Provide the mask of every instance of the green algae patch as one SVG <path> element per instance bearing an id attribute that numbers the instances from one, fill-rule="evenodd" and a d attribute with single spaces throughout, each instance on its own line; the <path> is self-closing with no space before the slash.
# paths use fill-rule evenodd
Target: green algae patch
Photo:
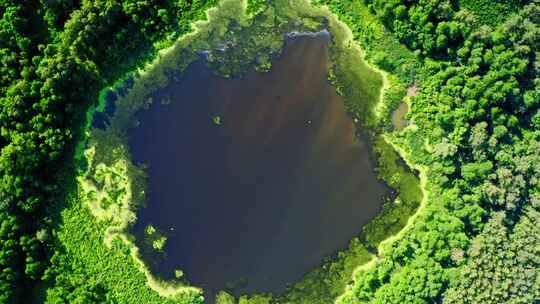
<path id="1" fill-rule="evenodd" d="M 98 222 L 106 223 L 106 228 L 104 232 L 104 243 L 109 249 L 113 249 L 113 242 L 118 241 L 123 242 L 139 271 L 145 275 L 149 287 L 156 291 L 160 295 L 175 298 L 179 298 L 202 293 L 200 289 L 188 286 L 180 282 L 166 282 L 155 277 L 141 260 L 138 249 L 125 232 L 129 224 L 135 222 L 135 215 L 132 204 L 133 198 L 129 170 L 138 170 L 131 166 L 125 158 L 120 157 L 110 165 L 103 163 L 94 164 L 95 146 L 91 146 L 85 152 L 85 156 L 88 162 L 88 170 L 77 178 L 81 200 L 86 203 L 88 209 Z M 162 250 L 167 239 L 152 227 L 148 227 L 148 231 L 152 239 L 152 244 L 156 250 Z M 123 151 L 119 148 L 115 148 L 113 154 L 123 155 Z"/>
<path id="2" fill-rule="evenodd" d="M 391 187 L 396 190 L 397 194 L 396 198 L 392 201 L 388 201 L 384 204 L 381 213 L 372 221 L 363 227 L 364 237 L 368 246 L 375 248 L 383 241 L 389 237 L 398 233 L 407 224 L 408 220 L 417 210 L 422 200 L 423 196 L 419 179 L 400 155 L 397 151 L 395 146 L 388 142 L 387 136 L 378 136 L 374 142 L 374 147 L 378 156 L 379 166 L 378 168 L 379 178 L 383 180 Z"/>
<path id="3" fill-rule="evenodd" d="M 398 231 L 392 231 L 393 233 L 382 240 L 376 242 L 377 246 L 377 255 L 372 257 L 369 261 L 353 270 L 350 280 L 343 293 L 335 299 L 334 304 L 342 304 L 359 303 L 355 294 L 358 290 L 362 290 L 362 286 L 360 286 L 360 278 L 364 276 L 371 276 L 377 265 L 383 261 L 384 256 L 391 252 L 393 247 L 413 226 L 420 216 L 421 217 L 430 198 L 428 187 L 428 180 L 427 176 L 429 168 L 425 166 L 421 165 L 414 161 L 413 151 L 405 147 L 411 147 L 401 142 L 396 135 L 387 135 L 383 138 L 387 144 L 391 145 L 408 165 L 419 172 L 419 184 L 415 185 L 414 188 L 418 187 L 421 193 L 421 200 L 415 210 L 406 217 L 399 217 L 405 224 L 396 225 L 394 229 L 400 227 Z M 411 125 L 405 130 L 415 131 L 415 125 Z M 382 217 L 385 217 L 383 212 Z"/>
<path id="4" fill-rule="evenodd" d="M 144 234 L 145 232 L 145 242 L 150 244 L 150 245 L 154 250 L 162 252 L 164 249 L 167 241 L 167 237 L 161 232 L 156 229 L 153 225 L 149 224 L 145 229 Z M 177 270 L 175 273 L 175 278 L 180 278 L 184 275 L 177 275 L 182 272 Z"/>
<path id="5" fill-rule="evenodd" d="M 350 242 L 348 249 L 339 252 L 335 257 L 326 261 L 319 267 L 310 272 L 300 281 L 290 286 L 287 292 L 275 298 L 277 303 L 314 304 L 332 303 L 337 298 L 341 296 L 353 279 L 355 271 L 360 267 L 374 261 L 375 257 L 357 237 Z"/>
<path id="6" fill-rule="evenodd" d="M 212 119 L 212 121 L 214 125 L 218 126 L 222 125 L 223 122 L 222 121 L 221 116 L 217 115 L 218 116 L 214 116 Z"/>
<path id="7" fill-rule="evenodd" d="M 218 7 L 207 12 L 207 21 L 194 23 L 193 32 L 180 38 L 171 46 L 160 51 L 155 59 L 140 70 L 134 71 L 109 88 L 102 90 L 99 106 L 88 111 L 88 122 L 96 111 L 103 112 L 106 92 L 115 92 L 126 79 L 133 78 L 133 84 L 128 88 L 125 96 L 118 95 L 116 112 L 105 131 L 88 125 L 88 141 L 80 145 L 78 156 L 87 163 L 77 179 L 79 187 L 79 200 L 100 226 L 98 239 L 102 241 L 116 258 L 122 254 L 132 259 L 123 263 L 124 267 L 131 267 L 129 273 L 154 291 L 157 299 L 179 303 L 200 303 L 203 291 L 183 281 L 184 275 L 180 268 L 175 271 L 177 280 L 165 281 L 156 278 L 142 260 L 132 236 L 127 233 L 127 228 L 136 221 L 135 209 L 145 203 L 145 191 L 146 177 L 144 168 L 132 164 L 127 146 L 127 131 L 136 124 L 135 114 L 155 102 L 167 103 L 171 100 L 151 100 L 152 93 L 168 85 L 169 75 L 183 71 L 188 65 L 203 56 L 211 69 L 217 74 L 226 78 L 240 76 L 252 67 L 261 72 L 270 71 L 272 59 L 280 53 L 287 33 L 328 30 L 332 37 L 330 48 L 332 65 L 328 78 L 345 98 L 346 107 L 358 126 L 375 132 L 381 120 L 389 120 L 393 101 L 403 97 L 407 85 L 398 77 L 368 64 L 365 59 L 373 57 L 359 46 L 356 35 L 327 8 L 313 6 L 309 1 L 277 1 L 272 5 L 250 1 L 224 0 Z M 284 303 L 326 303 L 340 296 L 352 279 L 358 275 L 360 266 L 373 264 L 374 255 L 357 239 L 353 239 L 348 249 L 337 255 L 336 259 L 327 261 L 289 289 L 279 300 Z M 405 172 L 396 155 L 397 146 L 384 142 L 380 141 L 376 146 L 380 155 L 388 160 L 383 166 L 384 179 L 401 193 L 403 202 L 418 201 L 417 193 L 408 195 L 417 189 L 409 172 Z M 273 296 L 265 295 L 244 296 L 237 299 L 224 292 L 218 294 L 217 303 L 269 303 Z M 376 222 L 367 228 L 368 244 L 375 247 L 389 235 L 378 232 L 387 224 Z M 149 226 L 148 237 L 152 247 L 159 252 L 165 249 L 167 237 Z M 224 124 L 220 115 L 209 118 L 215 126 Z M 407 218 L 400 214 L 398 227 L 402 228 Z M 387 208 L 388 212 L 396 212 L 401 209 Z M 397 217 L 391 214 L 388 219 Z"/>

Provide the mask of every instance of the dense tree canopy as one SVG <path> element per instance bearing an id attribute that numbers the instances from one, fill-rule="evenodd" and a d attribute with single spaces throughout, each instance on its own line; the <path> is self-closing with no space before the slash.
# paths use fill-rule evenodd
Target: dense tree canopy
<path id="1" fill-rule="evenodd" d="M 316 4 L 325 4 L 350 26 L 356 36 L 369 35 L 355 26 L 354 8 L 365 4 L 400 41 L 417 55 L 423 70 L 412 77 L 409 69 L 401 68 L 402 60 L 386 54 L 371 57 L 380 67 L 405 79 L 419 82 L 419 95 L 413 98 L 409 119 L 417 128 L 408 128 L 394 136 L 414 162 L 428 168 L 427 203 L 412 226 L 397 241 L 389 243 L 373 268 L 359 272 L 353 286 L 354 295 L 349 302 L 392 303 L 533 303 L 540 301 L 539 269 L 540 165 L 540 23 L 540 3 L 533 1 L 521 7 L 525 1 L 501 1 L 500 11 L 517 11 L 502 23 L 486 22 L 491 11 L 485 11 L 486 1 L 411 0 L 318 0 Z M 99 90 L 156 53 L 156 46 L 169 43 L 190 29 L 190 22 L 204 17 L 204 10 L 217 2 L 200 0 L 38 1 L 0 1 L 0 303 L 28 303 L 37 287 L 50 286 L 48 300 L 53 303 L 114 303 L 100 279 L 84 277 L 84 261 L 68 261 L 54 240 L 55 210 L 62 207 L 67 186 L 58 181 L 70 180 L 75 143 L 80 136 L 85 111 L 98 97 Z M 235 301 L 223 293 L 224 301 Z"/>

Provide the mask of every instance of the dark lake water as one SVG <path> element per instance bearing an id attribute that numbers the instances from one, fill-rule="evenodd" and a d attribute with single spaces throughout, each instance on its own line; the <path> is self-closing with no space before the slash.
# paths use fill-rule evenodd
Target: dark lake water
<path id="1" fill-rule="evenodd" d="M 130 147 L 135 162 L 148 164 L 148 205 L 139 209 L 137 222 L 132 229 L 141 245 L 145 227 L 151 223 L 168 237 L 164 253 L 152 254 L 150 250 L 143 250 L 143 255 L 155 272 L 163 277 L 173 277 L 174 269 L 182 269 L 191 284 L 205 288 L 208 297 L 218 290 L 235 287 L 234 293 L 280 292 L 322 262 L 324 258 L 347 246 L 349 240 L 358 235 L 362 226 L 376 216 L 389 189 L 375 177 L 367 143 L 357 138 L 354 124 L 345 111 L 342 97 L 338 96 L 327 80 L 329 62 L 328 35 L 289 37 L 282 55 L 274 61 L 272 71 L 265 73 L 249 72 L 240 79 L 225 79 L 213 74 L 201 60 L 191 64 L 183 74 L 154 96 L 155 103 L 139 116 L 141 124 L 130 132 Z M 162 104 L 158 101 L 164 97 L 171 100 L 170 104 Z"/>

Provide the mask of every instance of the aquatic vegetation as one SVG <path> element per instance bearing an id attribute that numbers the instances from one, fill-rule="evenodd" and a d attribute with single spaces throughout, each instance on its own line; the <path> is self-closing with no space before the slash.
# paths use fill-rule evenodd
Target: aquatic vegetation
<path id="1" fill-rule="evenodd" d="M 183 271 L 178 269 L 176 270 L 175 271 L 175 278 L 177 279 L 181 279 L 184 275 Z"/>
<path id="2" fill-rule="evenodd" d="M 157 231 L 155 227 L 153 225 L 149 224 L 145 229 L 145 231 L 144 229 L 146 235 L 149 236 L 153 235 Z"/>
<path id="3" fill-rule="evenodd" d="M 152 246 L 155 250 L 162 251 L 164 249 L 167 238 L 163 236 L 157 238 L 152 242 Z M 175 276 L 177 274 L 176 270 L 175 272 Z"/>
<path id="4" fill-rule="evenodd" d="M 156 250 L 160 252 L 164 250 L 165 244 L 166 246 L 167 237 L 165 236 L 156 229 L 153 225 L 149 224 L 150 225 L 147 225 L 144 231 L 145 235 L 145 241 L 151 243 L 151 247 Z M 178 272 L 180 270 L 176 270 L 175 273 L 175 277 L 178 278 L 182 277 L 181 272 L 182 271 Z M 180 274 L 179 276 L 176 274 Z"/>
<path id="5" fill-rule="evenodd" d="M 222 124 L 222 121 L 221 116 L 217 115 L 213 117 L 212 120 L 213 123 L 218 126 Z"/>

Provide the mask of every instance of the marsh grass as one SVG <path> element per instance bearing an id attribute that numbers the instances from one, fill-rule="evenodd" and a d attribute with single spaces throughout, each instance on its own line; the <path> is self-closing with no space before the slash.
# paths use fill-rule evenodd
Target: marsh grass
<path id="1" fill-rule="evenodd" d="M 384 136 L 378 136 L 374 143 L 374 147 L 378 156 L 379 170 L 379 178 L 383 180 L 391 187 L 397 191 L 397 195 L 395 200 L 385 202 L 381 211 L 374 220 L 363 227 L 364 237 L 369 247 L 375 248 L 384 240 L 391 236 L 396 234 L 405 227 L 409 218 L 415 213 L 421 202 L 423 197 L 419 179 L 415 173 L 410 169 L 402 158 L 395 149 L 387 140 Z"/>

